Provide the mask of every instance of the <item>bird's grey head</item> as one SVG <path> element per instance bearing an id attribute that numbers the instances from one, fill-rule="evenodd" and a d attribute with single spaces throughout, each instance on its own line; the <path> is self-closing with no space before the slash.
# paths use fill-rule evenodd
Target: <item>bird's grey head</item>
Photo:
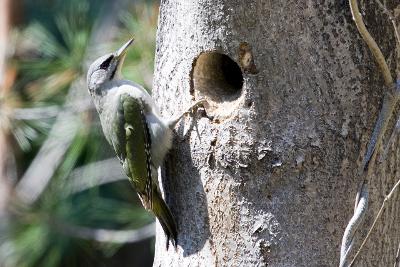
<path id="1" fill-rule="evenodd" d="M 120 75 L 120 70 L 125 58 L 126 53 L 128 48 L 133 42 L 133 37 L 119 49 L 116 52 L 107 54 L 95 60 L 90 66 L 87 75 L 87 82 L 89 93 L 93 96 L 98 89 L 101 88 L 101 85 L 106 82 L 112 80 L 116 78 Z"/>

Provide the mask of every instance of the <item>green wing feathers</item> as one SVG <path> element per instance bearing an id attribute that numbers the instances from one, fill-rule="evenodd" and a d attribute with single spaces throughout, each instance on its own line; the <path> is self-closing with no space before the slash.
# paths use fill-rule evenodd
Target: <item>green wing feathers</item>
<path id="1" fill-rule="evenodd" d="M 140 101 L 126 94 L 121 96 L 123 111 L 124 125 L 123 125 L 125 132 L 125 147 L 126 157 L 123 163 L 128 176 L 135 189 L 136 189 L 146 209 L 152 209 L 152 190 L 151 160 L 150 149 L 151 145 L 149 142 L 148 131 L 143 112 L 144 110 L 141 102 Z"/>
<path id="2" fill-rule="evenodd" d="M 153 181 L 152 172 L 153 165 L 151 158 L 151 137 L 144 112 L 144 106 L 140 99 L 133 98 L 127 94 L 121 96 L 121 103 L 123 118 L 120 123 L 121 125 L 120 130 L 124 129 L 125 137 L 125 151 L 116 154 L 125 154 L 125 158 L 121 160 L 125 171 L 129 178 L 133 186 L 136 190 L 145 208 L 153 211 L 153 212 L 158 219 L 167 237 L 167 248 L 171 239 L 176 246 L 177 233 L 177 229 L 175 221 L 169 208 L 162 198 L 158 189 L 157 180 Z"/>

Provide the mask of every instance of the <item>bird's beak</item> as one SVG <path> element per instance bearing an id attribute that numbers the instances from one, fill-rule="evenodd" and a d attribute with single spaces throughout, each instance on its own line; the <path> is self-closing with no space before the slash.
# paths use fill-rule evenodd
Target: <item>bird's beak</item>
<path id="1" fill-rule="evenodd" d="M 121 67 L 125 59 L 126 54 L 129 47 L 133 42 L 134 40 L 134 38 L 132 38 L 128 41 L 120 48 L 114 53 L 114 60 L 116 60 L 117 64 L 116 63 L 117 76 L 119 75 L 120 77 L 121 73 Z"/>
<path id="2" fill-rule="evenodd" d="M 118 65 L 122 65 L 123 61 L 124 61 L 127 50 L 132 43 L 133 43 L 134 39 L 135 38 L 132 38 L 127 42 L 120 48 L 115 52 L 115 57 L 118 62 Z"/>
<path id="3" fill-rule="evenodd" d="M 127 50 L 132 43 L 133 43 L 134 39 L 135 38 L 132 38 L 128 41 L 120 48 L 118 50 L 115 54 L 116 57 L 119 58 L 123 58 L 127 51 Z"/>

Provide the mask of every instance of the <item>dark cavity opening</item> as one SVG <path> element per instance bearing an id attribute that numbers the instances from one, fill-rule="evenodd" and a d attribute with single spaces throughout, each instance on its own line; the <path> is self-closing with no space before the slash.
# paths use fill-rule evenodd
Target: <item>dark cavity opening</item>
<path id="1" fill-rule="evenodd" d="M 194 61 L 192 72 L 192 93 L 196 92 L 202 96 L 208 98 L 213 101 L 218 102 L 231 101 L 236 100 L 240 96 L 243 85 L 243 77 L 242 72 L 237 63 L 232 60 L 229 56 L 215 52 L 207 52 L 202 54 Z"/>

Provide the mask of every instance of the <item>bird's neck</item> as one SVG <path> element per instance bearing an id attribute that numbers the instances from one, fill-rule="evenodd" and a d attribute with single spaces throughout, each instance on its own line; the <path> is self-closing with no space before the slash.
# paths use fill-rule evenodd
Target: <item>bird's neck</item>
<path id="1" fill-rule="evenodd" d="M 103 112 L 106 101 L 110 101 L 110 97 L 113 93 L 112 94 L 112 90 L 118 88 L 123 82 L 123 80 L 119 80 L 119 79 L 114 78 L 102 84 L 94 91 L 94 98 L 93 96 L 95 106 L 97 110 L 100 114 Z"/>
<path id="2" fill-rule="evenodd" d="M 107 82 L 99 85 L 93 92 L 93 101 L 97 111 L 101 116 L 101 114 L 103 110 L 104 104 L 106 100 L 108 91 L 112 88 L 111 86 L 107 86 L 107 85 L 109 82 L 108 80 Z"/>

